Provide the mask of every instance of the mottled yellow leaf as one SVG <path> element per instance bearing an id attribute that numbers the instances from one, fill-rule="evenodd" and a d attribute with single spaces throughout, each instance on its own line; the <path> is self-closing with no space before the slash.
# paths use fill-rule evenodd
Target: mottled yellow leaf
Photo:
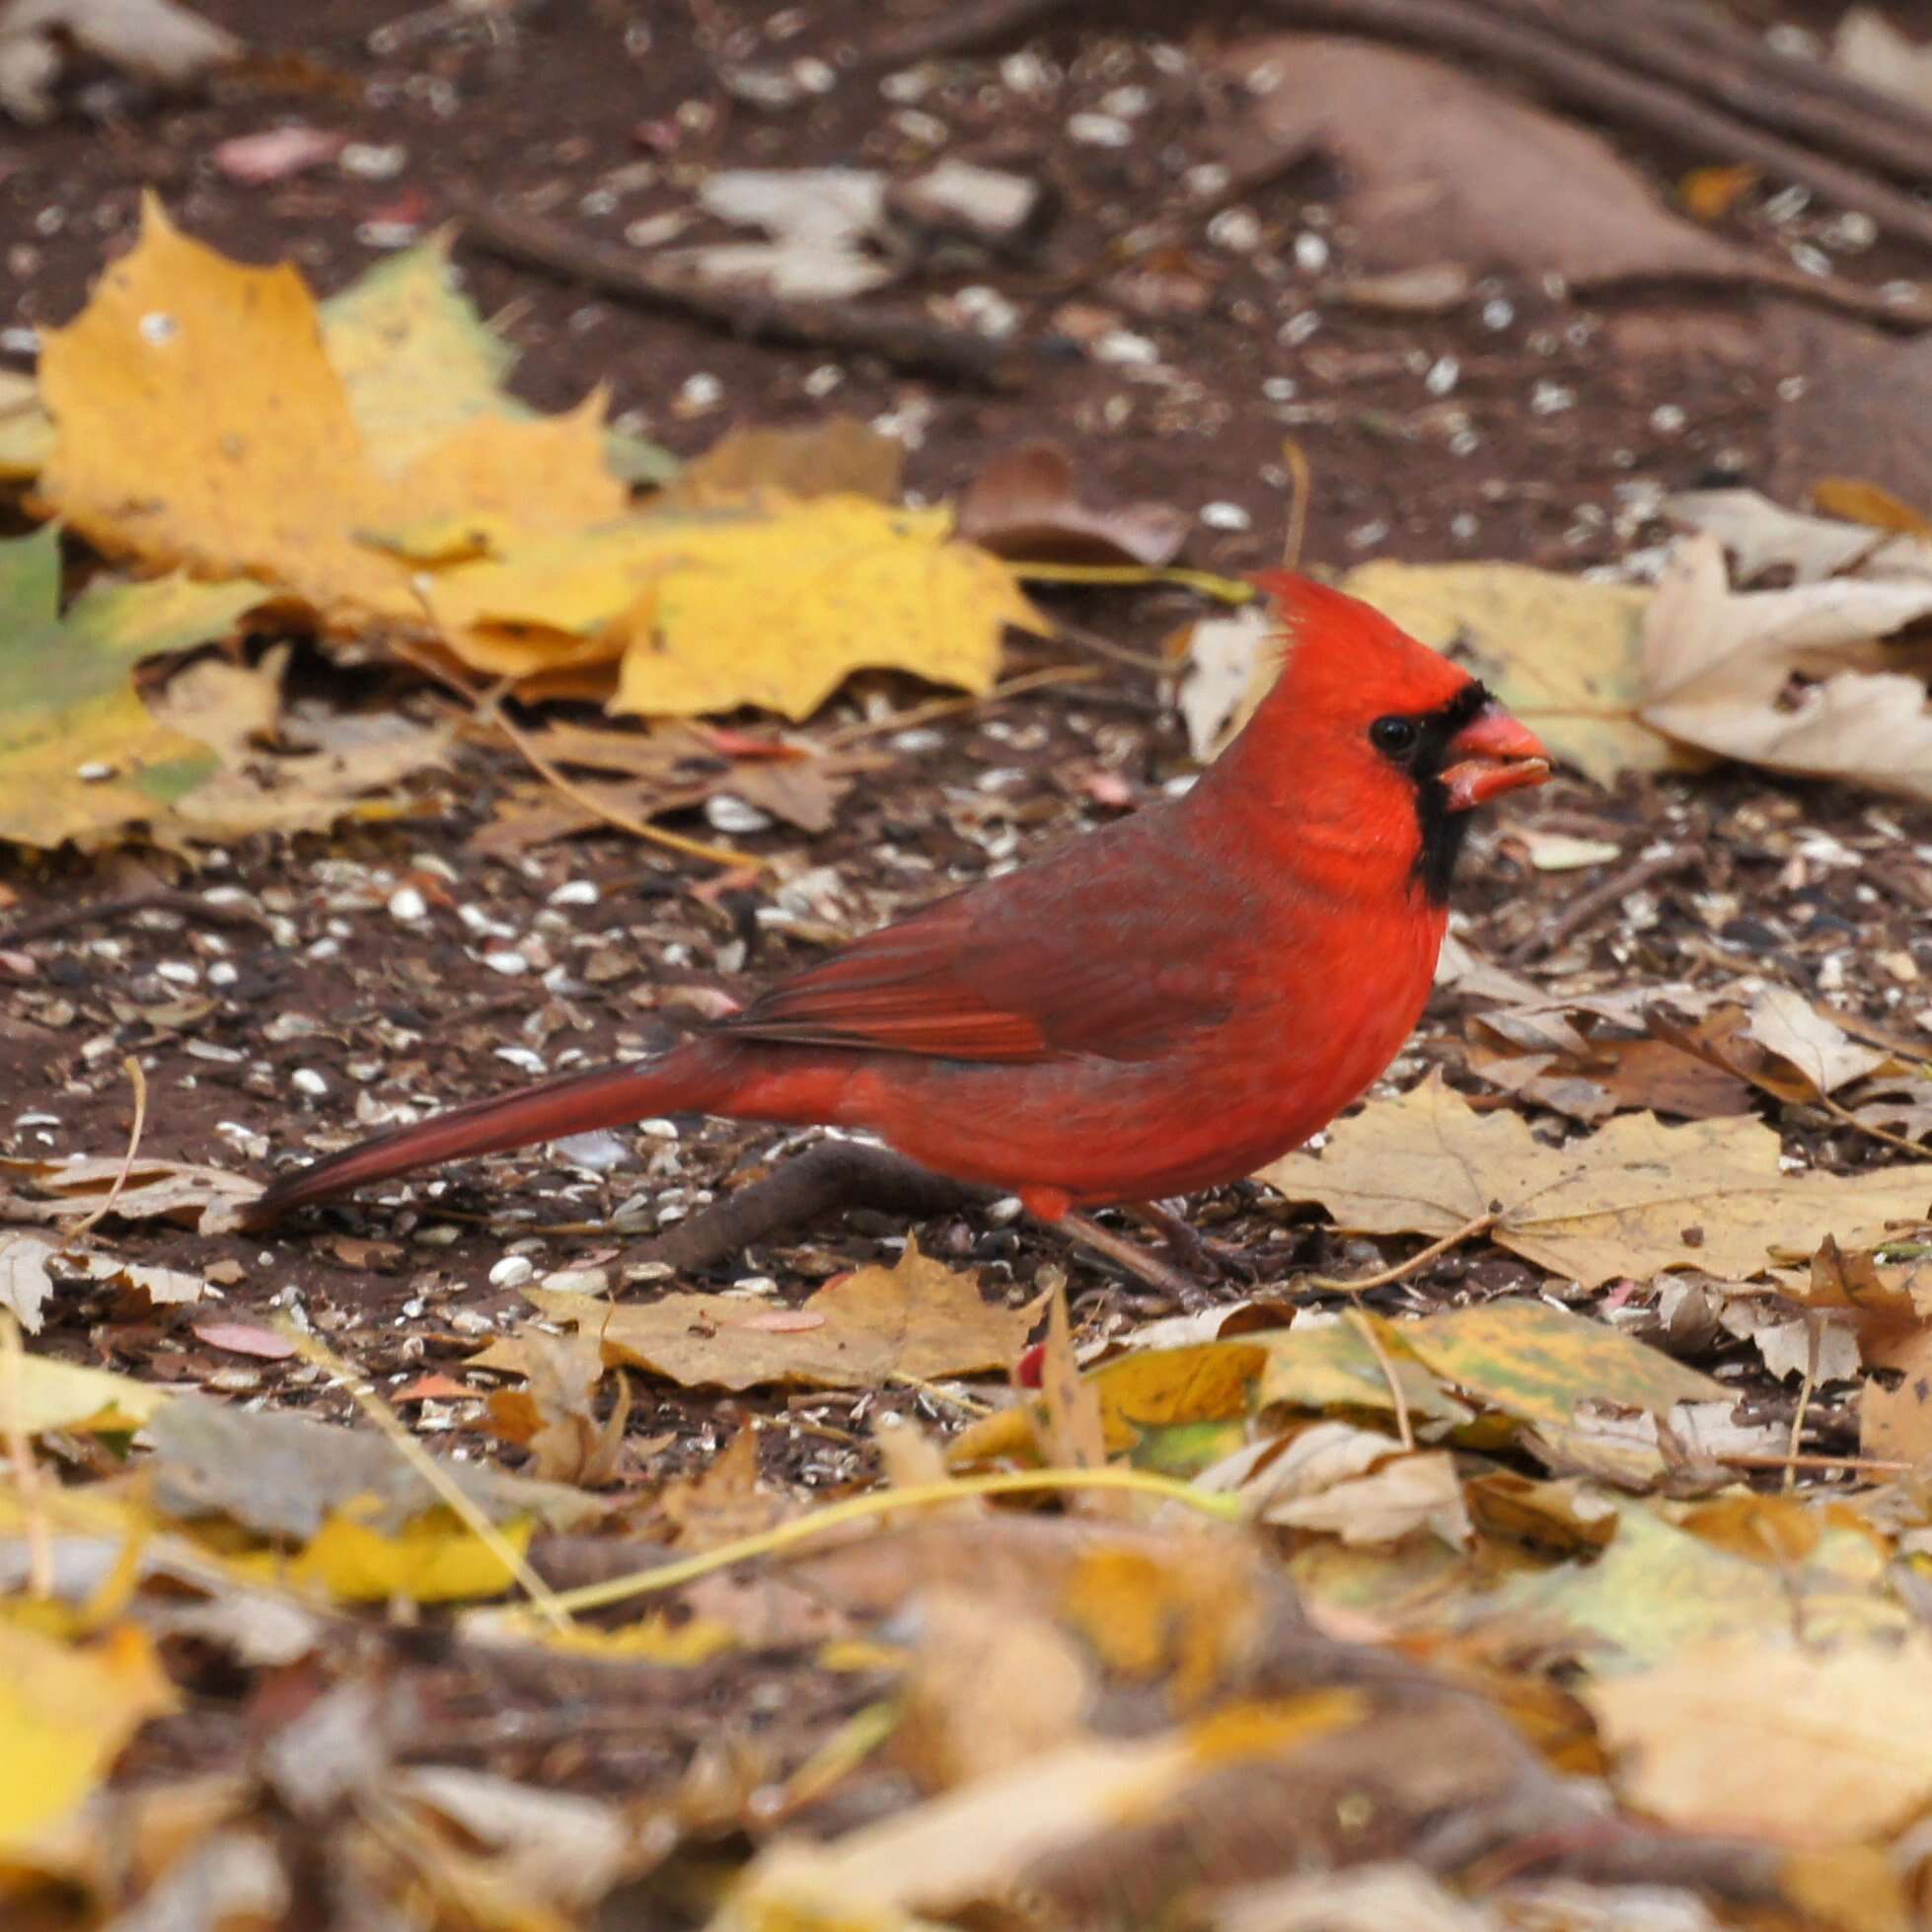
<path id="1" fill-rule="evenodd" d="M 1558 1429 L 1569 1425 L 1583 1402 L 1598 1401 L 1663 1415 L 1680 1401 L 1723 1399 L 1725 1386 L 1612 1327 L 1533 1300 L 1502 1300 L 1444 1312 L 1414 1322 L 1383 1322 L 1381 1332 L 1390 1349 L 1407 1348 L 1442 1379 L 1523 1421 Z"/>

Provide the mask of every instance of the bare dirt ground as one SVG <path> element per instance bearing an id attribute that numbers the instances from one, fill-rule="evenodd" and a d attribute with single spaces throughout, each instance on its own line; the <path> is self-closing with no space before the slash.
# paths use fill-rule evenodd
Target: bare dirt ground
<path id="1" fill-rule="evenodd" d="M 1049 183 L 1062 209 L 1046 243 L 988 269 L 933 264 L 921 289 L 992 290 L 1039 355 L 1022 387 L 992 393 L 893 372 L 874 359 L 763 344 L 577 289 L 458 246 L 466 283 L 521 353 L 515 387 L 547 409 L 607 385 L 618 419 L 687 456 L 738 425 L 807 423 L 834 409 L 898 427 L 914 491 L 953 495 L 992 455 L 1044 430 L 1075 452 L 1097 493 L 1176 504 L 1195 520 L 1185 560 L 1231 573 L 1278 559 L 1289 498 L 1283 439 L 1299 439 L 1314 474 L 1303 555 L 1317 564 L 1495 557 L 1571 570 L 1613 564 L 1661 535 L 1650 519 L 1662 490 L 1766 478 L 1789 352 L 1755 297 L 1650 289 L 1592 304 L 1496 276 L 1446 314 L 1375 314 L 1328 298 L 1355 263 L 1319 170 L 1271 181 L 1243 202 L 1252 224 L 1204 221 L 1184 180 L 1213 149 L 1216 53 L 1258 23 L 1233 6 L 1091 8 L 895 87 L 857 62 L 887 24 L 877 6 L 824 0 L 786 10 L 556 3 L 489 19 L 356 0 L 318 9 L 224 3 L 205 10 L 283 61 L 279 77 L 0 138 L 0 352 L 73 314 L 155 186 L 186 230 L 246 260 L 291 258 L 327 292 L 471 199 L 542 208 L 607 240 L 685 205 L 689 180 L 719 165 L 910 164 L 943 147 Z M 607 831 L 499 856 L 489 830 L 532 781 L 515 759 L 475 742 L 396 819 L 209 854 L 198 872 L 138 850 L 97 859 L 0 853 L 0 1154 L 119 1153 L 133 1119 L 124 1056 L 146 1071 L 148 1152 L 255 1172 L 347 1140 L 399 1103 L 455 1102 L 545 1072 L 661 1048 L 720 991 L 740 998 L 834 940 L 1144 801 L 1191 768 L 1167 684 L 1126 662 L 1098 675 L 867 737 L 877 756 L 821 833 L 729 827 L 746 850 L 785 861 L 776 877 L 698 892 L 699 869 Z M 1900 1033 L 1932 1029 L 1932 817 L 1870 795 L 1732 768 L 1599 787 L 1566 775 L 1475 835 L 1458 895 L 1460 936 L 1534 982 L 1603 989 L 1648 976 L 1708 984 L 1755 969 Z M 684 1121 L 640 1137 L 602 1174 L 533 1150 L 335 1209 L 271 1238 L 203 1235 L 147 1221 L 115 1234 L 128 1257 L 214 1274 L 237 1317 L 298 1304 L 332 1345 L 457 1457 L 504 1454 L 472 1432 L 491 1375 L 463 1368 L 480 1343 L 524 1321 L 529 1276 L 627 1267 L 627 1237 L 758 1173 L 809 1137 Z M 929 1389 L 724 1398 L 639 1383 L 624 1483 L 639 1491 L 706 1463 L 749 1414 L 765 1475 L 796 1493 L 871 1475 L 879 1418 L 897 1409 L 948 1430 L 961 1416 Z M 1058 1266 L 1089 1341 L 1146 1319 L 1137 1288 L 1024 1223 L 904 1223 L 857 1212 L 785 1245 L 747 1252 L 697 1286 L 744 1283 L 784 1300 L 916 1234 L 926 1252 L 983 1264 L 989 1294 L 1019 1303 Z M 310 1366 L 225 1350 L 196 1333 L 210 1309 L 132 1307 L 115 1290 L 66 1288 L 37 1348 L 156 1378 L 347 1421 L 354 1411 Z M 1248 1182 L 1192 1205 L 1197 1224 L 1283 1272 L 1398 1260 L 1419 1242 L 1351 1243 Z M 358 144 L 362 165 L 255 187 L 226 178 L 211 151 L 290 111 Z M 1523 1262 L 1478 1241 L 1384 1293 L 1392 1309 L 1483 1300 L 1539 1282 Z M 1130 651 L 1149 655 L 1193 607 L 1175 591 L 1061 594 L 1053 608 Z M 785 113 L 765 112 L 719 84 L 723 45 L 826 62 L 835 84 Z M 1432 1065 L 1485 1105 L 1509 1104 L 1468 1069 L 1467 1003 L 1446 991 L 1390 1077 L 1403 1086 Z M 1865 1134 L 1758 1095 L 1753 1104 L 1817 1166 L 1842 1172 L 1894 1156 Z M 1755 1421 L 1789 1420 L 1794 1397 L 1737 1340 L 1709 1335 L 1699 1361 L 1740 1380 Z M 930 692 L 881 675 L 848 690 L 813 728 L 843 729 L 919 706 Z M 1150 386 L 1078 345 L 1093 312 L 1147 343 L 1170 378 Z M 1616 855 L 1581 872 L 1535 869 L 1524 828 L 1607 841 Z M 564 1783 L 634 1774 L 591 1744 L 515 1753 Z M 389 684 L 406 706 L 434 702 L 407 672 L 314 656 L 298 678 Z M 1177 238 L 1151 275 L 1116 277 L 1118 237 L 1157 221 Z M 1664 840 L 1695 860 L 1566 918 Z M 1856 1416 L 1817 1402 L 1811 1447 L 1856 1452 Z M 720 1671 L 679 1721 L 761 1690 Z M 1066 645 L 1015 640 L 1007 673 L 1071 661 Z M 1686 157 L 1624 143 L 1666 192 Z M 221 1752 L 184 1725 L 156 1761 Z M 1119 147 L 1081 137 L 1082 115 L 1126 125 Z M 1748 203 L 1730 217 L 1741 236 L 1769 228 Z"/>

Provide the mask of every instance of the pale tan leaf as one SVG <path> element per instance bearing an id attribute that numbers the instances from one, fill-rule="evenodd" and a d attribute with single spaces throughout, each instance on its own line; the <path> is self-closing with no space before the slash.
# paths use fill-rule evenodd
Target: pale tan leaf
<path id="1" fill-rule="evenodd" d="M 1752 1118 L 1718 1118 L 1666 1127 L 1649 1113 L 1620 1114 L 1596 1133 L 1554 1149 L 1537 1140 L 1522 1116 L 1504 1109 L 1481 1115 L 1435 1077 L 1401 1096 L 1375 1101 L 1335 1126 L 1322 1152 L 1296 1152 L 1260 1173 L 1292 1200 L 1317 1200 L 1345 1227 L 1362 1232 L 1443 1235 L 1493 1210 L 1501 1216 L 1491 1238 L 1542 1267 L 1592 1287 L 1623 1275 L 1646 1279 L 1668 1268 L 1688 1267 L 1742 1281 L 1766 1269 L 1773 1249 L 1810 1254 L 1830 1234 L 1845 1248 L 1876 1246 L 1896 1224 L 1916 1224 L 1932 1213 L 1932 1167 L 1911 1164 L 1845 1175 L 1782 1172 L 1779 1136 Z"/>

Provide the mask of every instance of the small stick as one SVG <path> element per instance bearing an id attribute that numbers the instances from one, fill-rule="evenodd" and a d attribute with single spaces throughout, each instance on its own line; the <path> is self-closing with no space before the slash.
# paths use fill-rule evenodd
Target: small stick
<path id="1" fill-rule="evenodd" d="M 127 1182 L 143 1134 L 147 1103 L 147 1090 L 144 1073 L 136 1056 L 129 1055 L 123 1061 L 123 1068 L 133 1084 L 135 1096 L 134 1114 L 128 1142 L 120 1168 L 107 1197 L 71 1229 L 70 1238 L 78 1238 L 85 1235 L 111 1212 Z"/>
<path id="2" fill-rule="evenodd" d="M 1441 1256 L 1464 1241 L 1486 1232 L 1500 1222 L 1502 1215 L 1492 1212 L 1474 1218 L 1406 1260 L 1370 1276 L 1353 1280 L 1320 1276 L 1300 1277 L 1292 1285 L 1299 1290 L 1310 1288 L 1355 1295 L 1402 1281 L 1421 1271 Z"/>
<path id="3" fill-rule="evenodd" d="M 1560 947 L 1598 916 L 1634 892 L 1658 880 L 1694 867 L 1700 855 L 1690 848 L 1677 848 L 1644 857 L 1572 903 L 1556 921 L 1524 937 L 1507 956 L 1506 964 L 1516 967 L 1533 961 Z"/>
<path id="4" fill-rule="evenodd" d="M 1073 0 L 982 0 L 978 6 L 949 8 L 930 22 L 919 23 L 859 50 L 858 71 L 887 71 L 977 49 L 1019 33 L 1035 29 L 1056 15 L 1068 11 Z"/>
<path id="5" fill-rule="evenodd" d="M 1203 1305 L 1202 1286 L 1135 1241 L 1110 1230 L 1086 1215 L 1071 1211 L 1041 1225 L 1070 1234 L 1078 1242 L 1115 1263 L 1132 1276 L 1187 1310 Z"/>
<path id="6" fill-rule="evenodd" d="M 538 750 L 527 734 L 510 722 L 493 700 L 478 714 L 506 738 L 540 776 L 565 798 L 620 830 L 666 849 L 728 869 L 758 872 L 769 869 L 769 861 L 754 855 L 689 838 L 624 812 L 566 777 Z"/>
<path id="7" fill-rule="evenodd" d="M 627 247 L 580 236 L 549 220 L 496 206 L 457 189 L 449 196 L 463 223 L 463 238 L 485 253 L 600 291 L 619 300 L 699 321 L 750 340 L 873 356 L 898 369 L 943 378 L 964 386 L 994 389 L 1016 387 L 1021 363 L 1016 351 L 988 337 L 901 316 L 878 314 L 832 302 L 782 302 L 769 295 L 709 288 L 670 276 Z"/>
<path id="8" fill-rule="evenodd" d="M 29 1589 L 32 1597 L 44 1601 L 54 1595 L 55 1577 L 50 1527 L 45 1505 L 43 1473 L 37 1461 L 25 1424 L 24 1348 L 19 1325 L 11 1310 L 0 1310 L 0 1352 L 4 1353 L 5 1380 L 5 1439 L 22 1502 L 29 1561 Z"/>
<path id="9" fill-rule="evenodd" d="M 1414 1451 L 1416 1445 L 1407 1400 L 1392 1361 L 1372 1320 L 1359 1305 L 1346 1310 L 1349 1323 L 1361 1336 L 1374 1355 L 1382 1373 L 1394 1405 L 1400 1447 L 1406 1452 Z"/>
<path id="10" fill-rule="evenodd" d="M 764 870 L 769 862 L 751 855 L 690 839 L 624 812 L 563 776 L 501 711 L 501 700 L 512 680 L 502 680 L 482 696 L 440 666 L 420 656 L 393 635 L 388 642 L 389 650 L 459 697 L 469 708 L 472 719 L 481 726 L 497 730 L 546 781 L 573 803 L 615 827 L 648 843 L 729 869 Z"/>
<path id="11" fill-rule="evenodd" d="M 1909 1471 L 1915 1465 L 1905 1460 L 1836 1455 L 1815 1452 L 1773 1454 L 1764 1452 L 1735 1451 L 1711 1454 L 1710 1460 L 1725 1467 L 1777 1471 L 1805 1468 L 1828 1471 L 1875 1472 L 1883 1474 L 1897 1474 Z"/>
<path id="12" fill-rule="evenodd" d="M 645 1570 L 567 1591 L 556 1599 L 565 1612 L 585 1612 L 683 1585 L 746 1561 L 777 1554 L 834 1528 L 894 1514 L 987 1496 L 1100 1490 L 1124 1491 L 1179 1503 L 1225 1523 L 1238 1522 L 1245 1508 L 1237 1497 L 1205 1491 L 1177 1479 L 1131 1468 L 1110 1466 L 1096 1469 L 1024 1470 L 996 1472 L 872 1493 L 836 1503 L 764 1531 Z"/>
<path id="13" fill-rule="evenodd" d="M 1912 1141 L 1892 1131 L 1861 1120 L 1832 1095 L 1824 1091 L 1821 1085 L 1817 1103 L 1842 1124 L 1881 1143 L 1897 1149 L 1920 1159 L 1932 1160 L 1932 1148 Z"/>
<path id="14" fill-rule="evenodd" d="M 1807 1309 L 1803 1313 L 1807 1334 L 1807 1361 L 1805 1374 L 1795 1408 L 1781 1487 L 1787 1494 L 1795 1488 L 1797 1468 L 1796 1458 L 1801 1452 L 1802 1439 L 1810 1405 L 1817 1388 L 1820 1375 L 1822 1328 L 1822 1318 L 1815 1311 Z"/>
<path id="15" fill-rule="evenodd" d="M 1099 676 L 1097 667 L 1086 665 L 1054 665 L 1014 677 L 982 696 L 932 700 L 878 718 L 867 719 L 834 730 L 818 741 L 825 750 L 838 750 L 866 739 L 913 727 L 941 718 L 988 707 L 1032 690 L 1062 685 L 1091 682 Z"/>
<path id="16" fill-rule="evenodd" d="M 97 922 L 111 922 L 148 910 L 166 910 L 212 925 L 267 929 L 269 923 L 265 916 L 250 908 L 210 903 L 194 893 L 171 888 L 156 888 L 89 902 L 21 921 L 0 933 L 0 939 L 10 944 L 25 943 Z"/>
<path id="17" fill-rule="evenodd" d="M 1289 512 L 1283 550 L 1283 567 L 1290 570 L 1299 569 L 1304 541 L 1312 484 L 1311 465 L 1299 439 L 1290 437 L 1283 440 L 1282 455 L 1290 474 L 1291 489 Z"/>

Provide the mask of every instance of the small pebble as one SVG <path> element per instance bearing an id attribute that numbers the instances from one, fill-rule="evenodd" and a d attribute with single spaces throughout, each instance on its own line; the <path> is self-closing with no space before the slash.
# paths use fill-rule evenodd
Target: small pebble
<path id="1" fill-rule="evenodd" d="M 774 823 L 770 816 L 747 801 L 730 792 L 718 792 L 706 801 L 705 811 L 707 821 L 714 829 L 728 834 L 743 835 L 769 830 Z"/>
<path id="2" fill-rule="evenodd" d="M 535 1267 L 526 1255 L 512 1254 L 504 1257 L 490 1268 L 487 1279 L 490 1285 L 499 1288 L 517 1288 L 529 1282 L 535 1277 Z"/>
<path id="3" fill-rule="evenodd" d="M 595 1296 L 608 1293 L 610 1285 L 609 1273 L 606 1269 L 597 1267 L 556 1270 L 543 1278 L 543 1287 L 556 1292 Z"/>
<path id="4" fill-rule="evenodd" d="M 385 145 L 351 142 L 342 149 L 337 159 L 337 165 L 341 172 L 362 180 L 377 181 L 394 179 L 402 173 L 408 161 L 408 148 L 399 144 Z"/>
<path id="5" fill-rule="evenodd" d="M 1248 511 L 1240 505 L 1229 501 L 1216 501 L 1205 505 L 1199 513 L 1200 521 L 1209 528 L 1233 532 L 1248 531 L 1252 526 L 1252 519 Z"/>
<path id="6" fill-rule="evenodd" d="M 557 886 L 548 897 L 547 903 L 553 906 L 588 906 L 600 903 L 602 889 L 593 881 L 573 878 Z"/>
<path id="7" fill-rule="evenodd" d="M 410 923 L 422 920 L 427 915 L 427 902 L 421 891 L 412 886 L 402 886 L 392 894 L 387 903 L 387 910 L 392 917 L 400 922 Z"/>
<path id="8" fill-rule="evenodd" d="M 1294 254 L 1297 266 L 1305 273 L 1319 273 L 1328 265 L 1331 255 L 1330 246 L 1325 238 L 1311 232 L 1304 232 L 1297 236 L 1294 246 Z"/>
<path id="9" fill-rule="evenodd" d="M 1147 366 L 1158 362 L 1158 351 L 1155 343 L 1147 337 L 1123 329 L 1107 331 L 1092 344 L 1092 352 L 1096 360 L 1106 364 Z"/>
<path id="10" fill-rule="evenodd" d="M 1115 115 L 1091 111 L 1081 111 L 1071 115 L 1065 125 L 1069 138 L 1079 144 L 1116 149 L 1128 146 L 1133 138 L 1133 131 L 1129 123 Z"/>
<path id="11" fill-rule="evenodd" d="M 1258 247 L 1262 238 L 1262 225 L 1257 215 L 1246 207 L 1234 207 L 1224 210 L 1210 221 L 1206 230 L 1209 243 L 1234 253 L 1250 253 Z"/>
<path id="12" fill-rule="evenodd" d="M 289 1075 L 289 1084 L 299 1092 L 312 1097 L 319 1097 L 327 1094 L 329 1089 L 327 1080 L 323 1075 L 313 1069 L 298 1068 Z"/>
<path id="13" fill-rule="evenodd" d="M 530 970 L 530 962 L 523 953 L 510 949 L 484 952 L 483 962 L 491 970 L 505 977 L 521 976 Z"/>

